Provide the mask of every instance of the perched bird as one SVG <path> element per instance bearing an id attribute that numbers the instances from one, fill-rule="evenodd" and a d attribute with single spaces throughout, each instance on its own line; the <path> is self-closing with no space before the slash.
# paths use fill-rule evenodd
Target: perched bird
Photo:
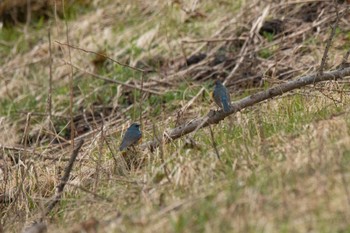
<path id="1" fill-rule="evenodd" d="M 230 95 L 226 87 L 222 84 L 220 80 L 216 80 L 215 83 L 214 91 L 212 93 L 212 98 L 218 106 L 224 110 L 224 112 L 229 112 L 230 108 L 230 104 L 231 100 L 230 99 Z"/>
<path id="2" fill-rule="evenodd" d="M 142 134 L 140 130 L 140 124 L 134 123 L 127 129 L 127 130 L 122 140 L 122 142 L 119 148 L 120 151 L 122 151 L 128 147 L 136 145 L 140 140 L 142 136 Z"/>

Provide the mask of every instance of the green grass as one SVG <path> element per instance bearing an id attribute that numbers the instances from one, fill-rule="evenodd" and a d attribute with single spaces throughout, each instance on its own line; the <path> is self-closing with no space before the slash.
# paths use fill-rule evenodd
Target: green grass
<path id="1" fill-rule="evenodd" d="M 99 80 L 74 70 L 74 116 L 97 106 L 117 106 L 115 114 L 119 116 L 103 132 L 95 131 L 85 137 L 86 143 L 76 161 L 69 181 L 61 201 L 48 218 L 49 232 L 68 232 L 88 218 L 94 217 L 100 221 L 99 231 L 112 232 L 343 232 L 349 232 L 350 227 L 348 223 L 349 210 L 346 187 L 349 182 L 350 146 L 350 119 L 348 110 L 349 98 L 343 93 L 342 103 L 335 103 L 317 91 L 296 90 L 293 94 L 275 98 L 242 110 L 211 127 L 220 159 L 218 160 L 209 128 L 204 128 L 164 145 L 153 152 L 138 150 L 122 156 L 118 151 L 118 146 L 129 122 L 140 120 L 141 91 Z M 213 1 L 199 2 L 195 10 L 205 17 L 191 16 L 183 10 L 191 7 L 187 2 L 170 4 L 159 2 L 156 8 L 148 9 L 150 3 L 127 2 L 120 8 L 113 10 L 107 1 L 101 3 L 105 13 L 101 30 L 95 32 L 102 40 L 90 39 L 87 32 L 85 38 L 71 38 L 72 43 L 88 49 L 105 48 L 107 53 L 119 61 L 133 64 L 140 58 L 157 60 L 157 55 L 161 56 L 165 65 L 183 57 L 179 44 L 183 38 L 208 38 L 232 18 L 243 2 Z M 164 67 L 154 61 L 155 67 L 163 72 L 159 78 L 169 82 L 169 89 L 163 90 L 161 96 L 143 93 L 142 105 L 143 115 L 143 142 L 154 140 L 153 126 L 160 137 L 165 130 L 175 127 L 177 120 L 183 122 L 203 116 L 216 107 L 207 94 L 213 87 L 213 79 L 195 80 L 187 74 L 169 81 Z M 66 161 L 43 160 L 26 151 L 27 155 L 20 164 L 9 164 L 6 171 L 9 175 L 5 189 L 11 193 L 16 193 L 21 179 L 25 177 L 18 201 L 1 209 L 0 216 L 8 232 L 20 232 L 24 222 L 33 220 L 41 213 L 43 204 L 52 196 L 66 165 Z M 24 134 L 26 115 L 18 112 L 27 111 L 45 114 L 48 88 L 48 61 L 25 66 L 25 72 L 5 78 L 22 83 L 0 97 L 0 126 L 6 136 L 11 134 L 13 129 L 19 135 L 7 145 L 17 145 Z M 64 118 L 53 117 L 53 124 L 62 137 L 69 138 L 69 75 L 62 71 L 61 59 L 67 59 L 66 52 L 57 48 L 54 52 L 53 112 Z M 45 19 L 40 18 L 29 27 L 27 42 L 18 28 L 4 29 L 0 39 L 12 45 L 17 44 L 15 56 L 21 56 L 37 44 L 36 39 L 47 35 Z M 131 78 L 137 81 L 141 81 L 141 73 L 107 61 L 95 71 L 102 76 L 127 83 Z M 55 158 L 69 158 L 71 151 L 70 147 L 62 144 L 40 142 L 34 146 L 36 151 Z M 159 26 L 156 42 L 145 48 L 138 47 L 136 41 L 146 32 Z M 73 8 L 67 9 L 67 18 L 72 24 L 87 16 L 81 14 L 93 14 L 92 8 Z M 73 63 L 92 71 L 92 54 L 83 55 L 72 49 Z M 303 50 L 310 56 L 317 56 L 318 52 L 313 49 L 320 45 L 319 38 L 311 37 L 302 42 Z M 123 161 L 128 156 L 145 159 L 143 166 L 138 169 L 127 171 Z M 277 46 L 266 49 L 260 49 L 257 55 L 270 64 L 279 50 Z M 47 117 L 33 115 L 29 127 L 30 132 L 43 126 Z M 228 38 L 250 31 L 240 23 L 236 24 L 242 28 L 216 37 Z M 53 40 L 65 41 L 65 28 L 54 28 Z M 206 88 L 205 94 L 199 97 L 179 116 L 179 110 L 195 97 L 202 87 Z M 230 51 L 234 57 L 240 50 L 239 44 L 220 50 L 225 53 Z M 232 95 L 232 99 L 238 100 L 253 93 L 247 90 L 241 95 Z M 2 156 L 16 156 L 18 151 L 8 151 L 2 148 Z M 197 48 L 198 44 L 186 44 L 184 49 L 187 53 Z M 113 33 L 112 41 L 102 35 L 109 32 Z M 146 82 L 157 73 L 143 76 Z M 336 99 L 341 98 L 338 92 L 330 93 Z M 218 44 L 211 44 L 204 47 L 204 51 Z M 132 103 L 134 108 L 121 114 Z M 264 35 L 267 41 L 272 41 L 271 35 Z M 345 32 L 337 30 L 337 35 L 341 36 Z M 0 54 L 11 50 L 5 47 Z M 116 98 L 118 91 L 122 91 L 120 97 Z M 189 145 L 190 138 L 196 146 Z M 0 64 L 8 61 L 0 58 Z M 263 89 L 270 87 L 267 81 Z"/>
<path id="2" fill-rule="evenodd" d="M 30 47 L 30 42 L 26 40 L 25 39 L 22 31 L 18 28 L 7 28 L 5 27 L 1 29 L 0 36 L 0 41 L 1 41 L 6 44 L 5 45 L 1 45 L 0 48 L 0 54 L 4 59 L 0 59 L 0 64 L 2 64 L 8 59 L 8 55 L 12 52 L 19 53 L 23 53 L 28 51 Z"/>
<path id="3" fill-rule="evenodd" d="M 265 32 L 264 30 L 263 35 L 263 36 L 266 40 L 267 39 L 268 42 L 272 42 L 273 40 L 274 34 L 273 33 Z"/>
<path id="4" fill-rule="evenodd" d="M 64 16 L 66 20 L 72 21 L 77 19 L 78 17 L 87 13 L 94 9 L 93 6 L 89 6 L 88 4 L 81 4 L 79 2 L 70 4 L 69 5 L 67 8 L 65 8 Z"/>
<path id="5" fill-rule="evenodd" d="M 0 111 L 0 115 L 10 117 L 14 117 L 14 119 L 18 118 L 20 113 L 20 111 L 25 112 L 41 112 L 43 111 L 43 107 L 40 103 L 41 103 L 41 100 L 37 100 L 34 95 L 29 95 L 24 98 L 10 99 L 11 98 L 3 99 L 0 102 L 1 109 Z"/>

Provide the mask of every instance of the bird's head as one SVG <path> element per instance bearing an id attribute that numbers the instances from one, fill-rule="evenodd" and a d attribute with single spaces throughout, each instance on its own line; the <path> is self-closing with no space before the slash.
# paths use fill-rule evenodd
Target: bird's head
<path id="1" fill-rule="evenodd" d="M 130 127 L 130 128 L 134 128 L 139 129 L 140 128 L 140 124 L 136 123 L 133 123 Z"/>
<path id="2" fill-rule="evenodd" d="M 215 81 L 215 85 L 221 85 L 223 83 L 218 79 Z"/>

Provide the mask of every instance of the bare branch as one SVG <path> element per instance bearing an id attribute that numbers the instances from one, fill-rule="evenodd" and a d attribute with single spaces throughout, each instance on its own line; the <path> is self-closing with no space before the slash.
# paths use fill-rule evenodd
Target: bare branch
<path id="1" fill-rule="evenodd" d="M 337 0 L 334 1 L 336 13 L 336 20 L 334 24 L 332 25 L 331 26 L 331 33 L 328 39 L 327 40 L 326 46 L 324 51 L 319 70 L 319 74 L 322 74 L 327 61 L 329 49 L 330 49 L 332 41 L 335 35 L 336 29 L 339 23 L 339 21 L 342 15 L 339 15 L 338 2 Z"/>
<path id="2" fill-rule="evenodd" d="M 96 74 L 79 67 L 71 63 L 72 62 L 65 61 L 65 64 L 67 64 L 82 72 L 90 75 L 94 77 L 95 78 L 109 82 L 115 83 L 131 88 L 139 90 L 143 92 L 146 92 L 157 95 L 162 95 L 162 93 L 156 91 L 142 87 L 144 86 L 140 87 L 129 84 L 116 80 L 107 78 Z"/>
<path id="3" fill-rule="evenodd" d="M 139 68 L 128 65 L 115 60 L 105 55 L 105 54 L 92 51 L 80 48 L 67 43 L 62 43 L 58 41 L 55 41 L 57 44 L 67 46 L 71 48 L 85 52 L 85 53 L 89 53 L 97 55 L 112 61 L 113 62 L 121 66 L 129 68 L 143 73 L 144 72 L 145 72 L 144 70 Z"/>
<path id="4" fill-rule="evenodd" d="M 45 217 L 48 213 L 52 212 L 51 211 L 60 200 L 65 186 L 69 178 L 71 170 L 72 170 L 73 166 L 79 151 L 83 144 L 84 140 L 80 140 L 72 152 L 70 159 L 65 169 L 65 171 L 60 183 L 58 184 L 56 193 L 55 195 L 48 205 L 48 206 L 44 215 Z"/>
<path id="5" fill-rule="evenodd" d="M 219 111 L 215 111 L 211 110 L 206 116 L 200 118 L 194 119 L 186 123 L 163 133 L 166 135 L 167 142 L 171 141 L 190 133 L 200 128 L 206 127 L 212 124 L 216 124 L 223 120 L 227 117 L 243 109 L 258 103 L 272 98 L 276 96 L 282 95 L 287 92 L 296 89 L 312 84 L 324 81 L 340 79 L 350 75 L 350 68 L 345 68 L 319 74 L 316 73 L 309 75 L 304 76 L 297 79 L 279 85 L 246 97 L 242 99 L 232 103 L 232 107 L 230 111 L 226 113 L 221 110 Z M 147 142 L 141 145 L 142 148 L 147 148 L 153 149 L 159 146 L 157 140 Z"/>

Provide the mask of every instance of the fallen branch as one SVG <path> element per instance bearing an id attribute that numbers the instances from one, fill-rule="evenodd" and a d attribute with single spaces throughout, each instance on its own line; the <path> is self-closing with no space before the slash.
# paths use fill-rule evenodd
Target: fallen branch
<path id="1" fill-rule="evenodd" d="M 68 181 L 72 168 L 77 156 L 80 149 L 83 144 L 84 140 L 80 140 L 77 144 L 73 151 L 69 161 L 65 169 L 64 174 L 58 186 L 57 185 L 57 190 L 55 195 L 51 201 L 50 201 L 46 210 L 44 214 L 44 216 L 47 216 L 55 206 L 61 199 L 62 194 L 65 186 Z"/>
<path id="2" fill-rule="evenodd" d="M 48 204 L 46 210 L 42 213 L 41 218 L 40 218 L 29 226 L 23 229 L 23 233 L 36 233 L 47 232 L 47 227 L 43 220 L 52 210 L 61 199 L 64 188 L 68 181 L 73 165 L 80 150 L 85 140 L 81 140 L 77 142 L 76 146 L 72 152 L 70 159 L 66 167 L 65 168 L 64 174 L 58 186 L 55 194 L 52 199 Z"/>
<path id="3" fill-rule="evenodd" d="M 211 110 L 206 116 L 200 118 L 194 119 L 186 123 L 168 131 L 164 132 L 165 138 L 167 139 L 165 143 L 169 142 L 192 132 L 200 128 L 206 127 L 213 124 L 216 124 L 223 120 L 227 117 L 243 109 L 258 103 L 272 98 L 276 96 L 282 95 L 287 92 L 296 89 L 309 85 L 324 81 L 340 79 L 350 75 L 350 68 L 343 69 L 338 69 L 333 71 L 325 72 L 321 74 L 314 74 L 303 76 L 297 79 L 275 86 L 263 91 L 254 94 L 232 103 L 232 107 L 230 111 L 226 113 L 221 110 L 219 111 L 215 111 Z M 159 146 L 158 141 L 154 140 L 145 143 L 141 145 L 141 148 L 149 148 L 152 150 Z"/>

